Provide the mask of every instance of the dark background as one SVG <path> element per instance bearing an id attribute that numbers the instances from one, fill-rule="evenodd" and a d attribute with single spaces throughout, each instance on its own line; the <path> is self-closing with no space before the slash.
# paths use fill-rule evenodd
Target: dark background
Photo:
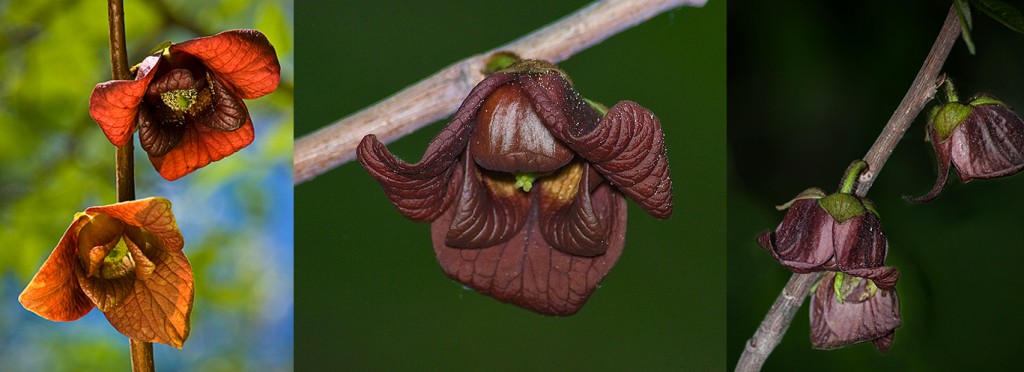
<path id="1" fill-rule="evenodd" d="M 627 98 L 643 104 L 662 119 L 675 188 L 675 215 L 667 221 L 656 220 L 630 202 L 626 247 L 622 258 L 579 314 L 566 318 L 549 318 L 482 296 L 447 278 L 436 263 L 429 236 L 429 224 L 409 222 L 392 207 L 376 182 L 354 161 L 296 187 L 296 369 L 311 370 L 342 366 L 354 369 L 508 369 L 575 370 L 656 368 L 722 370 L 725 359 L 725 193 L 725 1 L 713 0 L 706 7 L 675 10 L 622 33 L 561 63 L 584 96 L 610 105 Z M 297 2 L 296 7 L 296 134 L 297 138 L 382 99 L 463 58 L 498 46 L 569 14 L 589 1 L 455 1 Z M 416 161 L 444 122 L 432 125 L 388 146 L 405 160 Z"/>
<path id="2" fill-rule="evenodd" d="M 757 233 L 775 228 L 785 214 L 772 208 L 814 185 L 833 192 L 849 162 L 864 155 L 907 91 L 939 31 L 950 1 L 870 1 L 851 4 L 834 2 L 796 1 L 780 6 L 773 2 L 733 2 L 729 9 L 729 115 L 728 280 L 728 366 L 732 366 L 791 274 L 754 243 Z M 807 309 L 802 308 L 788 332 L 765 366 L 765 370 L 926 370 L 1001 369 L 1019 365 L 1020 334 L 1024 329 L 1021 297 L 1015 290 L 1020 264 L 1024 257 L 1023 177 L 960 184 L 953 175 L 944 195 L 930 204 L 914 205 L 899 198 L 904 194 L 921 195 L 928 191 L 935 181 L 935 161 L 930 145 L 924 142 L 924 118 L 919 117 L 895 151 L 868 195 L 877 205 L 890 245 L 888 264 L 897 266 L 904 274 L 898 285 L 904 323 L 889 353 L 883 356 L 867 343 L 836 351 L 819 351 L 810 349 Z M 984 90 L 1013 106 L 1024 107 L 1024 76 L 1020 67 L 1024 56 L 1024 36 L 1009 31 L 980 12 L 974 12 L 977 55 L 972 57 L 961 40 L 956 43 L 944 70 L 956 81 L 962 100 Z"/>

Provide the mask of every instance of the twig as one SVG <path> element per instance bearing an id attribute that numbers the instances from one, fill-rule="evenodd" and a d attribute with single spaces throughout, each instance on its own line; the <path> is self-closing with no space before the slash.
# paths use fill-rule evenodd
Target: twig
<path id="1" fill-rule="evenodd" d="M 112 78 L 118 80 L 131 80 L 127 59 L 127 51 L 125 35 L 123 0 L 108 0 L 108 13 L 110 52 L 112 72 Z M 117 200 L 121 202 L 135 199 L 133 141 L 129 140 L 125 145 L 117 147 L 115 155 L 115 177 Z M 152 343 L 130 339 L 130 354 L 132 365 L 132 370 L 136 372 L 153 372 L 155 369 L 153 357 Z"/>
<path id="2" fill-rule="evenodd" d="M 951 7 L 942 28 L 925 61 L 907 93 L 881 133 L 864 158 L 869 168 L 861 174 L 855 192 L 856 196 L 865 196 L 893 150 L 913 121 L 924 107 L 933 97 L 937 88 L 936 81 L 946 59 L 961 30 L 955 9 Z M 778 345 L 797 311 L 809 293 L 810 288 L 821 273 L 793 274 L 751 339 L 749 339 L 736 367 L 736 371 L 758 371 L 774 348 Z"/>
<path id="3" fill-rule="evenodd" d="M 295 141 L 294 183 L 298 184 L 309 180 L 354 158 L 356 146 L 365 135 L 372 133 L 385 143 L 389 143 L 428 124 L 448 116 L 454 111 L 469 92 L 484 76 L 482 72 L 487 56 L 497 51 L 511 51 L 525 58 L 542 59 L 557 63 L 611 36 L 664 12 L 684 5 L 703 6 L 706 0 L 646 0 L 624 1 L 600 0 L 558 21 L 510 43 L 481 54 L 469 57 L 452 65 L 374 105 L 333 123 Z"/>

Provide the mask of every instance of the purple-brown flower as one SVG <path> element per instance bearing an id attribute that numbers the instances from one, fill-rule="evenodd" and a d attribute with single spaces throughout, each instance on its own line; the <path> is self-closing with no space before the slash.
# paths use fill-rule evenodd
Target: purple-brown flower
<path id="1" fill-rule="evenodd" d="M 982 94 L 974 97 L 966 104 L 958 102 L 955 90 L 950 82 L 946 80 L 947 103 L 937 106 L 930 112 L 927 127 L 928 134 L 937 158 L 938 177 L 934 186 L 925 196 L 907 199 L 914 202 L 926 202 L 937 198 L 943 190 L 948 179 L 950 164 L 956 167 L 959 179 L 964 183 L 977 179 L 988 179 L 1012 175 L 1024 169 L 1024 121 L 1004 103 L 991 96 Z"/>
<path id="2" fill-rule="evenodd" d="M 895 329 L 902 324 L 899 312 L 899 301 L 895 288 L 884 289 L 869 279 L 832 272 L 824 273 L 811 296 L 811 309 L 810 313 L 812 346 L 817 349 L 834 349 L 870 340 L 882 353 L 887 352 L 893 341 Z"/>
<path id="3" fill-rule="evenodd" d="M 624 244 L 626 213 L 624 193 L 656 218 L 668 218 L 672 211 L 671 185 L 660 123 L 652 113 L 634 102 L 624 101 L 607 110 L 580 97 L 563 71 L 548 62 L 524 59 L 486 78 L 474 88 L 445 128 L 432 140 L 420 162 L 411 165 L 394 157 L 374 135 L 365 136 L 358 148 L 358 158 L 369 173 L 381 183 L 387 196 L 403 215 L 417 221 L 432 221 L 432 238 L 437 259 L 447 275 L 480 292 L 543 314 L 569 315 L 578 311 L 618 259 Z"/>
<path id="4" fill-rule="evenodd" d="M 789 208 L 784 219 L 774 232 L 765 231 L 758 236 L 758 243 L 780 263 L 796 273 L 803 273 L 832 270 L 872 279 L 881 287 L 892 288 L 900 275 L 896 267 L 883 267 L 888 251 L 888 244 L 878 216 L 871 202 L 848 193 L 839 192 L 828 196 L 821 189 L 811 188 L 798 195 L 795 199 L 780 208 Z"/>

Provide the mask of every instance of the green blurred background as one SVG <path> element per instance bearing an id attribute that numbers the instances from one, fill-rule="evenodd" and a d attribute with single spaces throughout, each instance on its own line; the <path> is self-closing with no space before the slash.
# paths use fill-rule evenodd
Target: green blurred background
<path id="1" fill-rule="evenodd" d="M 609 105 L 629 98 L 650 109 L 662 119 L 675 189 L 675 214 L 667 222 L 654 219 L 630 202 L 625 253 L 581 312 L 569 318 L 547 318 L 469 291 L 444 275 L 435 260 L 426 223 L 414 223 L 401 216 L 388 201 L 379 185 L 354 161 L 296 187 L 296 369 L 429 369 L 612 370 L 653 369 L 720 370 L 725 367 L 725 253 L 722 245 L 725 234 L 725 1 L 713 0 L 705 7 L 674 10 L 611 38 L 561 63 L 584 96 Z M 586 5 L 588 1 L 530 1 L 508 2 L 471 0 L 428 2 L 390 0 L 370 2 L 305 1 L 296 3 L 297 91 L 296 136 L 300 136 L 372 104 L 465 57 L 491 49 L 545 25 Z M 388 147 L 409 162 L 421 158 L 427 143 L 446 122 L 432 124 Z"/>
<path id="2" fill-rule="evenodd" d="M 212 1 L 158 0 L 150 1 L 125 1 L 129 62 L 135 64 L 164 39 L 178 42 L 232 28 L 259 28 L 275 46 L 282 64 L 282 84 L 275 93 L 247 103 L 255 124 L 256 142 L 235 154 L 170 184 L 158 176 L 143 151 L 136 145 L 137 197 L 164 196 L 171 200 L 195 274 L 196 291 L 191 334 L 181 351 L 162 344 L 154 345 L 157 369 L 198 371 L 291 370 L 293 355 L 293 306 L 292 269 L 293 253 L 291 163 L 293 128 L 292 0 L 234 0 Z M 34 371 L 129 370 L 128 340 L 114 330 L 97 309 L 77 322 L 55 324 L 23 309 L 16 298 L 54 247 L 75 214 L 89 206 L 114 203 L 114 149 L 88 114 L 88 97 L 94 85 L 110 79 L 106 2 L 102 1 L 67 0 L 63 1 L 0 1 L 0 240 L 5 246 L 0 257 L 0 371 Z"/>
<path id="3" fill-rule="evenodd" d="M 854 4 L 805 0 L 780 4 L 760 1 L 732 2 L 729 11 L 729 34 L 728 361 L 731 368 L 791 274 L 754 243 L 758 232 L 775 228 L 785 214 L 772 207 L 785 202 L 809 186 L 817 186 L 833 192 L 849 162 L 864 155 L 906 92 L 935 39 L 949 7 L 950 1 L 867 1 Z M 943 196 L 929 204 L 915 205 L 900 199 L 903 194 L 921 195 L 928 191 L 935 181 L 935 161 L 929 144 L 925 143 L 924 120 L 919 117 L 891 157 L 868 196 L 876 203 L 890 242 L 889 264 L 897 266 L 904 274 L 898 285 L 904 323 L 889 353 L 883 356 L 867 343 L 836 351 L 818 351 L 810 349 L 807 309 L 801 309 L 789 331 L 765 366 L 765 370 L 984 370 L 1018 368 L 1019 335 L 1024 329 L 1020 297 L 1015 291 L 1019 262 L 1024 261 L 1023 176 L 1000 180 L 980 180 L 964 186 L 952 179 Z M 962 98 L 986 91 L 1017 107 L 1024 107 L 1024 37 L 1008 30 L 979 12 L 974 12 L 977 55 L 972 57 L 961 40 L 955 45 L 945 70 L 957 83 Z"/>

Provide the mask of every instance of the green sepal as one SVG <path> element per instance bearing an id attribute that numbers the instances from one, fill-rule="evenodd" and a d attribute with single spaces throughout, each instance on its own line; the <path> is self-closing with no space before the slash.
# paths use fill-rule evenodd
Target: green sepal
<path id="1" fill-rule="evenodd" d="M 522 60 L 519 56 L 511 52 L 506 51 L 503 51 L 492 54 L 486 62 L 484 72 L 486 75 L 490 75 L 505 69 Z"/>
<path id="2" fill-rule="evenodd" d="M 969 104 L 975 107 L 983 105 L 997 105 L 1005 107 L 1008 107 L 1008 105 L 994 97 L 986 94 L 979 94 L 971 99 Z"/>
<path id="3" fill-rule="evenodd" d="M 941 141 L 946 140 L 959 125 L 970 115 L 973 110 L 972 106 L 954 102 L 942 105 L 936 110 L 931 111 L 929 121 L 938 134 Z"/>
<path id="4" fill-rule="evenodd" d="M 841 193 L 836 193 L 827 196 L 818 201 L 820 207 L 824 209 L 837 223 L 842 223 L 851 218 L 862 215 L 867 211 L 859 199 L 851 194 Z"/>

